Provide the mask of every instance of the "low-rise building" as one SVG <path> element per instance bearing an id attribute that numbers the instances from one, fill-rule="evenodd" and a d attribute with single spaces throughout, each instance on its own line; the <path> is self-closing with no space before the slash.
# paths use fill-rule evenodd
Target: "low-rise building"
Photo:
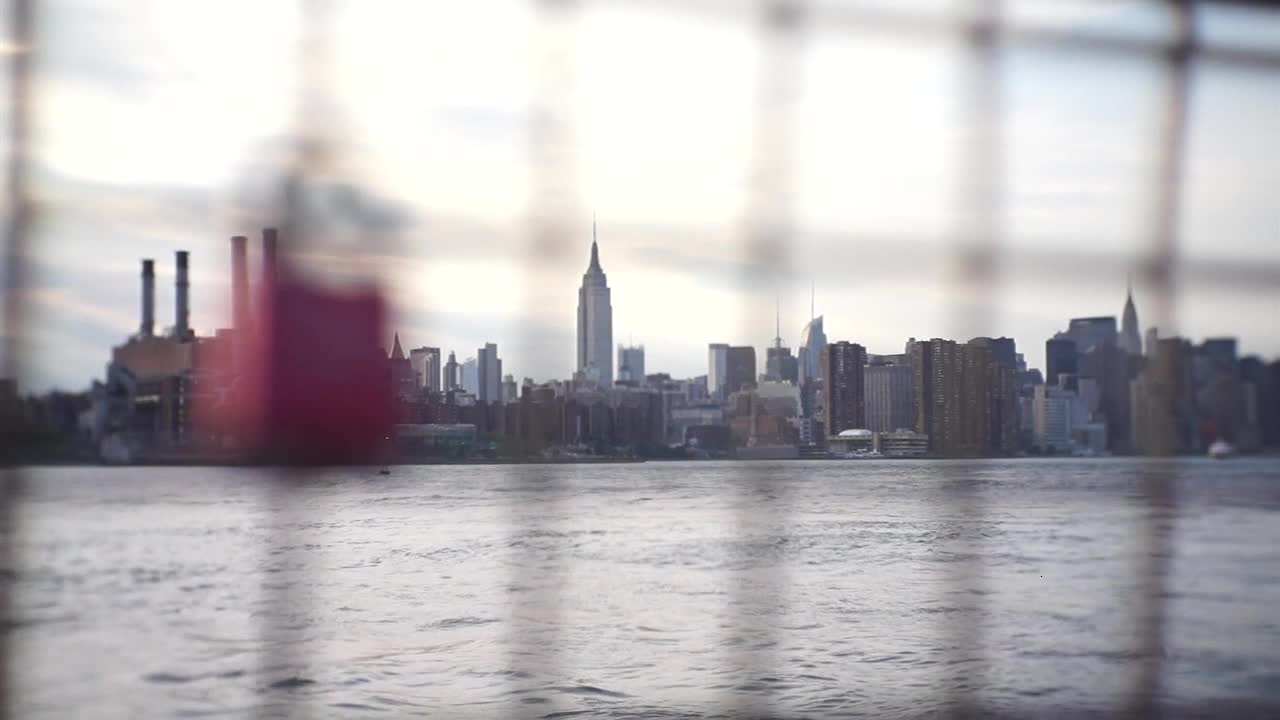
<path id="1" fill-rule="evenodd" d="M 929 439 L 927 435 L 908 430 L 876 433 L 875 442 L 875 449 L 886 457 L 906 458 L 919 457 L 926 457 L 929 453 Z"/>
<path id="2" fill-rule="evenodd" d="M 847 429 L 842 431 L 838 435 L 828 438 L 828 446 L 831 453 L 837 455 L 841 455 L 859 452 L 871 452 L 874 448 L 874 434 L 868 429 Z"/>

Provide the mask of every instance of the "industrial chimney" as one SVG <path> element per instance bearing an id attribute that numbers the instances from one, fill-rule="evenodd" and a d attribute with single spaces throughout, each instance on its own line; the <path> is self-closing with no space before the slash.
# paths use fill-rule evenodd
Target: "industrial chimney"
<path id="1" fill-rule="evenodd" d="M 188 251 L 176 251 L 176 288 L 174 337 L 180 341 L 188 340 L 191 334 L 189 323 L 189 302 Z"/>
<path id="2" fill-rule="evenodd" d="M 145 258 L 142 262 L 142 298 L 140 336 L 148 339 L 154 335 L 155 285 L 154 260 Z"/>
<path id="3" fill-rule="evenodd" d="M 246 332 L 249 325 L 249 296 L 247 246 L 247 238 L 243 236 L 233 236 L 231 240 L 232 262 L 232 305 L 233 325 L 239 332 Z"/>
<path id="4" fill-rule="evenodd" d="M 263 265 L 262 276 L 264 285 L 270 286 L 275 283 L 277 270 L 277 229 L 273 227 L 263 228 Z"/>

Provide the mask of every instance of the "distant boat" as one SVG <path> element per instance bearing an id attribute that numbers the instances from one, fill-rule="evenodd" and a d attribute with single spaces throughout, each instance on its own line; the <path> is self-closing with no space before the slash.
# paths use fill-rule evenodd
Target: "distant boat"
<path id="1" fill-rule="evenodd" d="M 1233 456 L 1236 452 L 1235 448 L 1230 444 L 1220 439 L 1212 443 L 1208 448 L 1208 456 L 1215 459 L 1225 459 Z"/>
<path id="2" fill-rule="evenodd" d="M 388 475 L 391 473 L 390 472 L 389 468 L 383 468 L 378 471 L 379 476 L 380 475 Z"/>

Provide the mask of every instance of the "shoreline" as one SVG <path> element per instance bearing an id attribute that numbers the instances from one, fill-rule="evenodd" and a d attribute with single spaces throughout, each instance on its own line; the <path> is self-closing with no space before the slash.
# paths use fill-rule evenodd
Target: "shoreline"
<path id="1" fill-rule="evenodd" d="M 238 461 L 215 459 L 180 460 L 168 458 L 158 458 L 131 463 L 115 464 L 91 461 L 60 461 L 21 463 L 8 466 L 8 470 L 71 467 L 130 468 L 178 468 L 201 467 L 256 468 L 288 467 L 294 468 L 357 467 L 380 468 L 438 466 L 580 465 L 608 465 L 658 463 L 758 463 L 833 462 L 852 463 L 917 461 L 931 462 L 978 461 L 1092 461 L 1107 460 L 1168 462 L 1211 458 L 1205 454 L 1164 456 L 1117 455 L 1097 456 L 1035 456 L 911 457 L 849 458 L 833 457 L 757 458 L 616 458 L 611 457 L 541 460 L 501 459 L 429 460 L 402 460 L 356 464 L 294 464 L 249 459 Z M 1280 452 L 1271 451 L 1234 456 L 1230 460 L 1280 459 Z"/>

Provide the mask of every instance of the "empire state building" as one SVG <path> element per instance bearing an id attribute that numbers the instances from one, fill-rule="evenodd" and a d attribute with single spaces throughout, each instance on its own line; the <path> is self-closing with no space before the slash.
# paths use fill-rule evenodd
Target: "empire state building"
<path id="1" fill-rule="evenodd" d="M 593 239 L 589 266 L 584 274 L 579 294 L 577 332 L 577 368 L 585 378 L 604 387 L 612 386 L 613 378 L 612 355 L 612 312 L 610 291 L 605 274 L 599 263 L 595 224 L 593 219 Z"/>

